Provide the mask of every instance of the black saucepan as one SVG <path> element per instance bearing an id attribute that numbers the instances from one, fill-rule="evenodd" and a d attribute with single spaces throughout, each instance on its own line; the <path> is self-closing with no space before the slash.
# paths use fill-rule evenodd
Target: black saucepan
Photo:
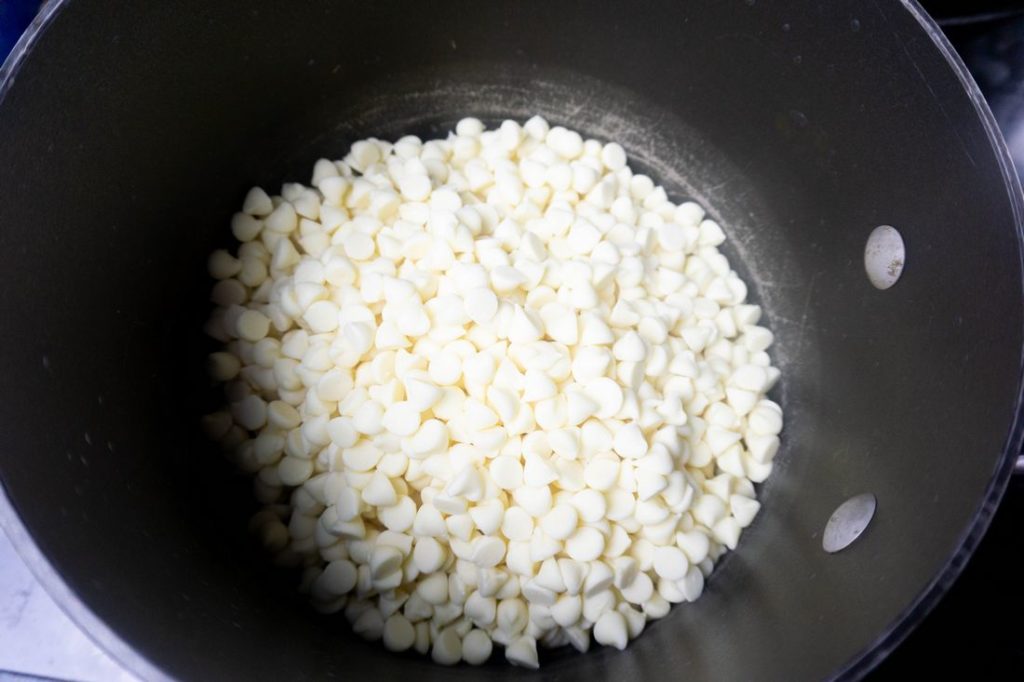
<path id="1" fill-rule="evenodd" d="M 990 520 L 1018 452 L 1022 333 L 1021 192 L 992 119 L 973 82 L 940 33 L 913 2 L 702 0 L 679 2 L 244 2 L 67 0 L 50 4 L 4 67 L 0 98 L 0 463 L 4 525 L 50 592 L 101 644 L 143 677 L 195 679 L 549 679 L 553 680 L 804 679 L 861 675 L 896 645 L 953 581 Z M 672 198 L 704 201 L 728 231 L 727 254 L 749 283 L 774 332 L 787 425 L 775 473 L 762 489 L 763 513 L 712 575 L 705 596 L 653 624 L 625 650 L 547 651 L 537 674 L 496 661 L 483 669 L 439 667 L 420 657 L 392 655 L 349 634 L 343 618 L 318 617 L 250 544 L 244 530 L 251 506 L 249 486 L 198 433 L 197 418 L 215 399 L 203 374 L 201 324 L 208 311 L 205 254 L 229 240 L 228 220 L 249 186 L 306 180 L 316 157 L 338 158 L 362 136 L 443 135 L 462 115 L 523 119 L 535 114 L 625 146 L 636 166 L 663 182 Z M 902 279 L 884 292 L 871 286 L 862 265 L 866 239 L 882 223 L 899 229 L 908 250 Z M 837 505 L 861 492 L 877 497 L 877 515 L 860 540 L 836 555 L 822 550 L 822 530 Z"/>

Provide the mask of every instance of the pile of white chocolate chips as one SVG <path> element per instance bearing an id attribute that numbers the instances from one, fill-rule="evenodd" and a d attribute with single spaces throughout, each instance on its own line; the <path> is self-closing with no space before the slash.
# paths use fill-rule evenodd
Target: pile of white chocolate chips
<path id="1" fill-rule="evenodd" d="M 478 119 L 465 118 L 445 140 L 357 141 L 342 161 L 318 160 L 310 187 L 286 183 L 277 197 L 252 188 L 232 223 L 238 255 L 220 249 L 209 258 L 215 308 L 206 330 L 225 347 L 208 358 L 212 376 L 225 384 L 228 406 L 204 419 L 209 434 L 222 441 L 240 467 L 254 475 L 256 497 L 266 506 L 253 518 L 252 529 L 282 564 L 304 567 L 303 588 L 321 612 L 343 611 L 357 633 L 396 652 L 412 648 L 442 664 L 484 663 L 497 642 L 514 665 L 538 667 L 537 644 L 588 649 L 591 640 L 621 649 L 675 603 L 697 600 L 715 560 L 735 543 L 759 510 L 754 485 L 770 475 L 782 425 L 781 407 L 763 396 L 780 377 L 766 352 L 774 336 L 758 323 L 761 309 L 745 302 L 747 289 L 718 249 L 724 231 L 693 201 L 675 205 L 648 176 L 631 172 L 620 144 L 603 144 L 536 117 L 487 131 Z"/>

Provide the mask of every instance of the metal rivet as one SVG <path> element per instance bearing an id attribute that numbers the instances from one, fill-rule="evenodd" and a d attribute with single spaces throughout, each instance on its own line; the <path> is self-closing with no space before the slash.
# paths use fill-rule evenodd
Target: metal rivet
<path id="1" fill-rule="evenodd" d="M 901 235 L 894 227 L 883 225 L 875 228 L 868 237 L 864 255 L 865 270 L 872 285 L 881 290 L 889 289 L 900 279 L 905 263 L 905 245 Z"/>
<path id="2" fill-rule="evenodd" d="M 853 497 L 845 501 L 833 512 L 826 525 L 823 536 L 822 545 L 825 552 L 834 553 L 843 550 L 856 540 L 868 526 L 876 510 L 877 504 L 875 496 L 870 493 L 864 493 Z"/>

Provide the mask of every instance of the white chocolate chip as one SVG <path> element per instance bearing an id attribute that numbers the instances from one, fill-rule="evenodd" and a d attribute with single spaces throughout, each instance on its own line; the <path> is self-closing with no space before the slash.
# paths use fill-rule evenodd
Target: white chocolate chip
<path id="1" fill-rule="evenodd" d="M 527 635 L 514 638 L 506 647 L 505 651 L 507 660 L 512 664 L 532 669 L 537 669 L 539 664 L 536 646 L 536 639 Z"/>
<path id="2" fill-rule="evenodd" d="M 482 665 L 490 658 L 492 651 L 492 640 L 484 630 L 474 629 L 465 635 L 462 642 L 462 654 L 463 660 L 472 665 Z"/>
<path id="3" fill-rule="evenodd" d="M 625 650 L 629 637 L 625 618 L 616 611 L 606 611 L 595 624 L 593 632 L 595 641 L 601 644 L 614 647 L 620 650 Z"/>

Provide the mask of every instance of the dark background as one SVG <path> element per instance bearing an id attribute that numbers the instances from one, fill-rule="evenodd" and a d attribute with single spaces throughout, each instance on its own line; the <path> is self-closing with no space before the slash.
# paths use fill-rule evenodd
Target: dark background
<path id="1" fill-rule="evenodd" d="M 972 679 L 1024 679 L 1024 629 L 1016 620 L 1024 614 L 1024 588 L 1020 587 L 1024 569 L 1024 475 L 1014 479 L 988 533 L 959 580 L 931 614 L 869 678 L 873 680 L 905 679 L 920 675 L 967 674 Z M 921 3 L 932 13 L 964 59 L 984 92 L 1009 144 L 1019 172 L 1024 168 L 1024 2 L 1001 1 L 981 2 L 944 0 Z M 7 54 L 31 19 L 39 3 L 34 0 L 0 0 L 0 58 Z"/>

